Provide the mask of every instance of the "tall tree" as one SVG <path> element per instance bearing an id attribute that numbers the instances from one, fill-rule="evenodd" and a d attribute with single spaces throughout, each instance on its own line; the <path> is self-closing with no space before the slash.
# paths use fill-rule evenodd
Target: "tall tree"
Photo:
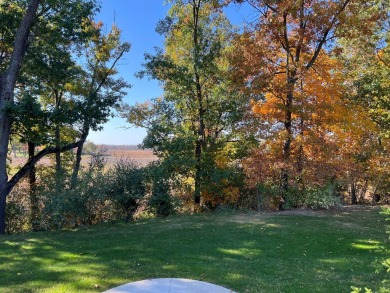
<path id="1" fill-rule="evenodd" d="M 165 35 L 165 51 L 157 51 L 157 55 L 146 54 L 145 70 L 141 72 L 140 76 L 148 75 L 162 83 L 164 90 L 164 96 L 149 103 L 134 106 L 124 110 L 124 115 L 130 123 L 147 128 L 149 133 L 144 141 L 144 146 L 154 148 L 158 155 L 169 168 L 171 172 L 189 177 L 187 182 L 192 182 L 193 194 L 192 198 L 195 206 L 199 206 L 202 201 L 201 196 L 210 184 L 210 180 L 218 169 L 216 165 L 216 157 L 232 141 L 237 139 L 236 127 L 247 108 L 248 102 L 245 96 L 237 92 L 229 81 L 229 68 L 226 53 L 230 42 L 232 29 L 220 10 L 216 9 L 216 1 L 204 0 L 179 0 L 173 2 L 167 18 L 158 24 L 157 31 Z"/>
<path id="2" fill-rule="evenodd" d="M 86 62 L 79 80 L 71 89 L 76 95 L 77 101 L 76 103 L 82 118 L 79 124 L 80 139 L 78 144 L 75 163 L 72 176 L 72 185 L 75 186 L 78 176 L 83 148 L 91 129 L 95 131 L 101 129 L 101 124 L 105 123 L 111 117 L 113 107 L 119 107 L 122 97 L 127 93 L 123 90 L 131 86 L 122 78 L 116 78 L 118 63 L 125 53 L 130 50 L 130 44 L 126 42 L 121 42 L 121 33 L 115 23 L 108 34 L 104 35 L 102 31 L 102 22 L 94 25 L 98 32 L 85 47 L 84 54 Z"/>
<path id="3" fill-rule="evenodd" d="M 29 3 L 28 8 L 19 26 L 14 40 L 14 44 L 9 64 L 5 65 L 0 75 L 0 234 L 5 234 L 5 217 L 6 197 L 9 191 L 6 163 L 11 126 L 11 120 L 5 111 L 6 107 L 13 103 L 14 91 L 16 82 L 23 60 L 26 51 L 28 46 L 28 41 L 31 28 L 33 24 L 40 0 L 31 0 Z"/>
<path id="4" fill-rule="evenodd" d="M 13 118 L 11 112 L 6 109 L 14 107 L 14 94 L 15 88 L 20 71 L 25 59 L 26 51 L 28 57 L 33 50 L 31 50 L 33 44 L 43 40 L 50 41 L 51 33 L 46 29 L 49 27 L 55 29 L 71 42 L 81 35 L 77 32 L 83 32 L 83 26 L 85 19 L 92 16 L 95 10 L 96 4 L 94 0 L 64 1 L 59 1 L 55 0 L 43 2 L 40 6 L 40 0 L 30 0 L 26 6 L 26 1 L 22 0 L 18 1 L 2 1 L 0 5 L 2 12 L 0 20 L 2 23 L 2 28 L 0 32 L 2 35 L 0 67 L 1 70 L 0 75 L 0 234 L 5 232 L 5 219 L 6 199 L 8 194 L 19 180 L 26 175 L 35 163 L 46 154 L 56 152 L 56 148 L 48 148 L 42 151 L 37 154 L 8 181 L 6 166 L 6 158 Z M 64 151 L 75 146 L 69 145 L 60 149 Z M 40 23 L 34 26 L 34 22 Z M 48 26 L 47 27 L 47 23 L 52 23 Z M 26 11 L 21 14 L 20 11 Z"/>
<path id="5" fill-rule="evenodd" d="M 364 107 L 372 121 L 374 121 L 380 130 L 380 133 L 372 143 L 380 146 L 373 152 L 360 154 L 359 160 L 366 159 L 369 154 L 371 157 L 367 164 L 368 181 L 375 193 L 377 193 L 376 199 L 378 199 L 380 194 L 386 193 L 390 185 L 389 160 L 388 144 L 390 143 L 390 85 L 389 81 L 390 69 L 390 50 L 389 46 L 390 36 L 390 1 L 384 0 L 379 3 L 381 11 L 385 17 L 372 26 L 374 33 L 369 35 L 361 34 L 356 34 L 351 38 L 343 38 L 338 41 L 339 49 L 339 53 L 338 57 L 344 66 L 345 83 L 348 87 L 348 96 L 351 102 L 357 105 Z M 356 190 L 355 186 L 362 185 L 356 178 L 351 178 L 351 193 Z"/>
<path id="6" fill-rule="evenodd" d="M 338 42 L 340 49 L 339 59 L 344 63 L 346 76 L 348 76 L 348 84 L 350 87 L 350 99 L 364 106 L 369 110 L 371 118 L 381 127 L 384 137 L 390 138 L 390 86 L 388 80 L 390 72 L 390 25 L 389 21 L 390 17 L 390 1 L 383 0 L 380 7 L 382 12 L 386 17 L 382 20 L 377 22 L 373 29 L 374 33 L 369 35 L 356 35 L 353 39 L 349 38 L 343 38 Z"/>
<path id="7" fill-rule="evenodd" d="M 368 6 L 362 1 L 353 0 L 317 1 L 277 1 L 255 0 L 237 0 L 238 4 L 245 2 L 252 6 L 258 17 L 237 40 L 236 61 L 236 80 L 239 80 L 252 91 L 257 91 L 264 94 L 266 100 L 272 97 L 274 106 L 270 111 L 280 112 L 280 117 L 272 127 L 274 129 L 279 129 L 282 141 L 280 153 L 284 162 L 280 166 L 280 188 L 286 194 L 289 185 L 291 164 L 291 154 L 298 136 L 300 123 L 294 124 L 293 119 L 298 110 L 297 100 L 300 90 L 300 86 L 305 77 L 316 73 L 320 64 L 317 64 L 318 58 L 331 50 L 335 39 L 341 34 L 347 34 L 347 26 L 355 26 L 364 24 L 369 28 L 369 21 L 375 18 L 374 12 L 364 16 L 361 12 Z M 356 21 L 356 15 L 361 16 L 360 23 Z"/>

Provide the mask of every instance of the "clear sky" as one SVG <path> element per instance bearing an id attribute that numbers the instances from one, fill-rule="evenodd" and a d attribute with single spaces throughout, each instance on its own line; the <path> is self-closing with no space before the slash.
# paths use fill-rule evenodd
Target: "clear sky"
<path id="1" fill-rule="evenodd" d="M 115 19 L 116 25 L 121 29 L 123 41 L 130 42 L 132 46 L 130 51 L 121 62 L 119 68 L 119 75 L 121 76 L 132 85 L 123 101 L 129 104 L 134 104 L 137 102 L 143 102 L 162 95 L 162 90 L 156 81 L 146 79 L 138 79 L 133 75 L 142 68 L 142 64 L 144 60 L 144 53 L 148 52 L 153 53 L 155 47 L 163 48 L 163 38 L 155 32 L 155 27 L 158 21 L 164 18 L 170 6 L 164 5 L 164 0 L 103 0 L 100 13 L 96 16 L 96 21 L 102 21 L 106 26 L 108 32 Z M 98 144 L 140 144 L 146 135 L 145 129 L 132 127 L 123 119 L 117 117 L 112 119 L 105 125 L 103 130 L 99 132 L 92 132 L 87 139 Z M 230 7 L 227 13 L 233 24 L 237 25 L 243 22 L 243 13 L 245 9 L 234 7 Z"/>

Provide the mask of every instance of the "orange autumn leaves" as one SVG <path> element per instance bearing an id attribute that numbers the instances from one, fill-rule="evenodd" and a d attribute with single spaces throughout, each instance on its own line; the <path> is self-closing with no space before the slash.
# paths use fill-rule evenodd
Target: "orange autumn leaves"
<path id="1" fill-rule="evenodd" d="M 246 169 L 254 185 L 260 182 L 278 182 L 281 168 L 289 170 L 291 181 L 297 181 L 297 177 L 302 182 L 321 185 L 333 178 L 341 179 L 357 169 L 356 156 L 360 153 L 369 151 L 376 142 L 372 140 L 377 130 L 369 118 L 366 110 L 345 98 L 346 93 L 344 85 L 345 81 L 339 62 L 322 51 L 312 69 L 299 73 L 299 78 L 294 94 L 294 101 L 292 107 L 292 137 L 291 154 L 287 163 L 283 158 L 281 151 L 286 134 L 283 130 L 283 124 L 286 104 L 285 100 L 287 85 L 285 74 L 276 74 L 269 79 L 264 91 L 264 98 L 257 101 L 252 101 L 252 112 L 262 124 L 268 125 L 264 134 L 265 138 L 259 147 L 246 162 Z"/>
<path id="2" fill-rule="evenodd" d="M 280 186 L 286 192 L 288 185 L 321 185 L 329 181 L 362 175 L 365 171 L 375 171 L 374 163 L 381 155 L 378 139 L 379 131 L 369 118 L 367 110 L 348 99 L 347 85 L 351 82 L 345 74 L 345 68 L 337 58 L 335 42 L 339 36 L 352 36 L 348 31 L 357 31 L 361 34 L 372 34 L 371 30 L 362 30 L 362 25 L 375 28 L 375 22 L 381 18 L 381 11 L 360 0 L 326 1 L 297 1 L 231 0 L 238 3 L 247 2 L 254 8 L 254 15 L 242 34 L 236 37 L 232 57 L 234 70 L 232 80 L 241 84 L 244 91 L 254 97 L 251 104 L 253 114 L 259 122 L 258 137 L 260 142 L 258 147 L 246 161 L 244 165 L 253 185 L 261 183 L 269 183 Z"/>

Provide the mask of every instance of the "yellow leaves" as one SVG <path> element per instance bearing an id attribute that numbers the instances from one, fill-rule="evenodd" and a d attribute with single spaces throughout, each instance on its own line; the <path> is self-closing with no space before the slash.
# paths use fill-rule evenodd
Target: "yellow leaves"
<path id="1" fill-rule="evenodd" d="M 235 204 L 237 201 L 239 197 L 240 193 L 240 188 L 236 187 L 229 186 L 221 189 L 218 195 L 214 192 L 210 191 L 203 191 L 201 195 L 201 197 L 205 203 L 209 206 L 216 207 L 219 205 L 224 204 Z"/>
<path id="2" fill-rule="evenodd" d="M 269 92 L 265 94 L 265 101 L 261 101 L 257 102 L 252 101 L 251 106 L 252 104 L 252 109 L 253 113 L 257 115 L 261 119 L 266 119 L 276 121 L 280 121 L 283 117 L 283 105 L 282 100 L 271 93 L 270 94 Z"/>
<path id="3" fill-rule="evenodd" d="M 215 160 L 216 165 L 218 168 L 222 168 L 227 166 L 230 160 L 229 159 L 226 155 L 222 153 L 218 153 Z"/>

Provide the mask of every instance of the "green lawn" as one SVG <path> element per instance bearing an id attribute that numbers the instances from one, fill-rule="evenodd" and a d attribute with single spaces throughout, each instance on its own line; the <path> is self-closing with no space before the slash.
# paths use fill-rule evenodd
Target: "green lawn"
<path id="1" fill-rule="evenodd" d="M 40 232 L 0 237 L 0 292 L 99 292 L 128 282 L 151 278 L 171 277 L 196 279 L 221 285 L 239 292 L 350 292 L 350 286 L 377 288 L 384 275 L 374 273 L 378 262 L 387 256 L 379 249 L 387 240 L 384 217 L 379 214 L 380 208 L 349 209 L 340 211 L 298 214 L 294 213 L 270 214 L 258 214 L 254 213 L 204 214 L 147 220 L 131 224 L 105 224 L 72 231 Z"/>

